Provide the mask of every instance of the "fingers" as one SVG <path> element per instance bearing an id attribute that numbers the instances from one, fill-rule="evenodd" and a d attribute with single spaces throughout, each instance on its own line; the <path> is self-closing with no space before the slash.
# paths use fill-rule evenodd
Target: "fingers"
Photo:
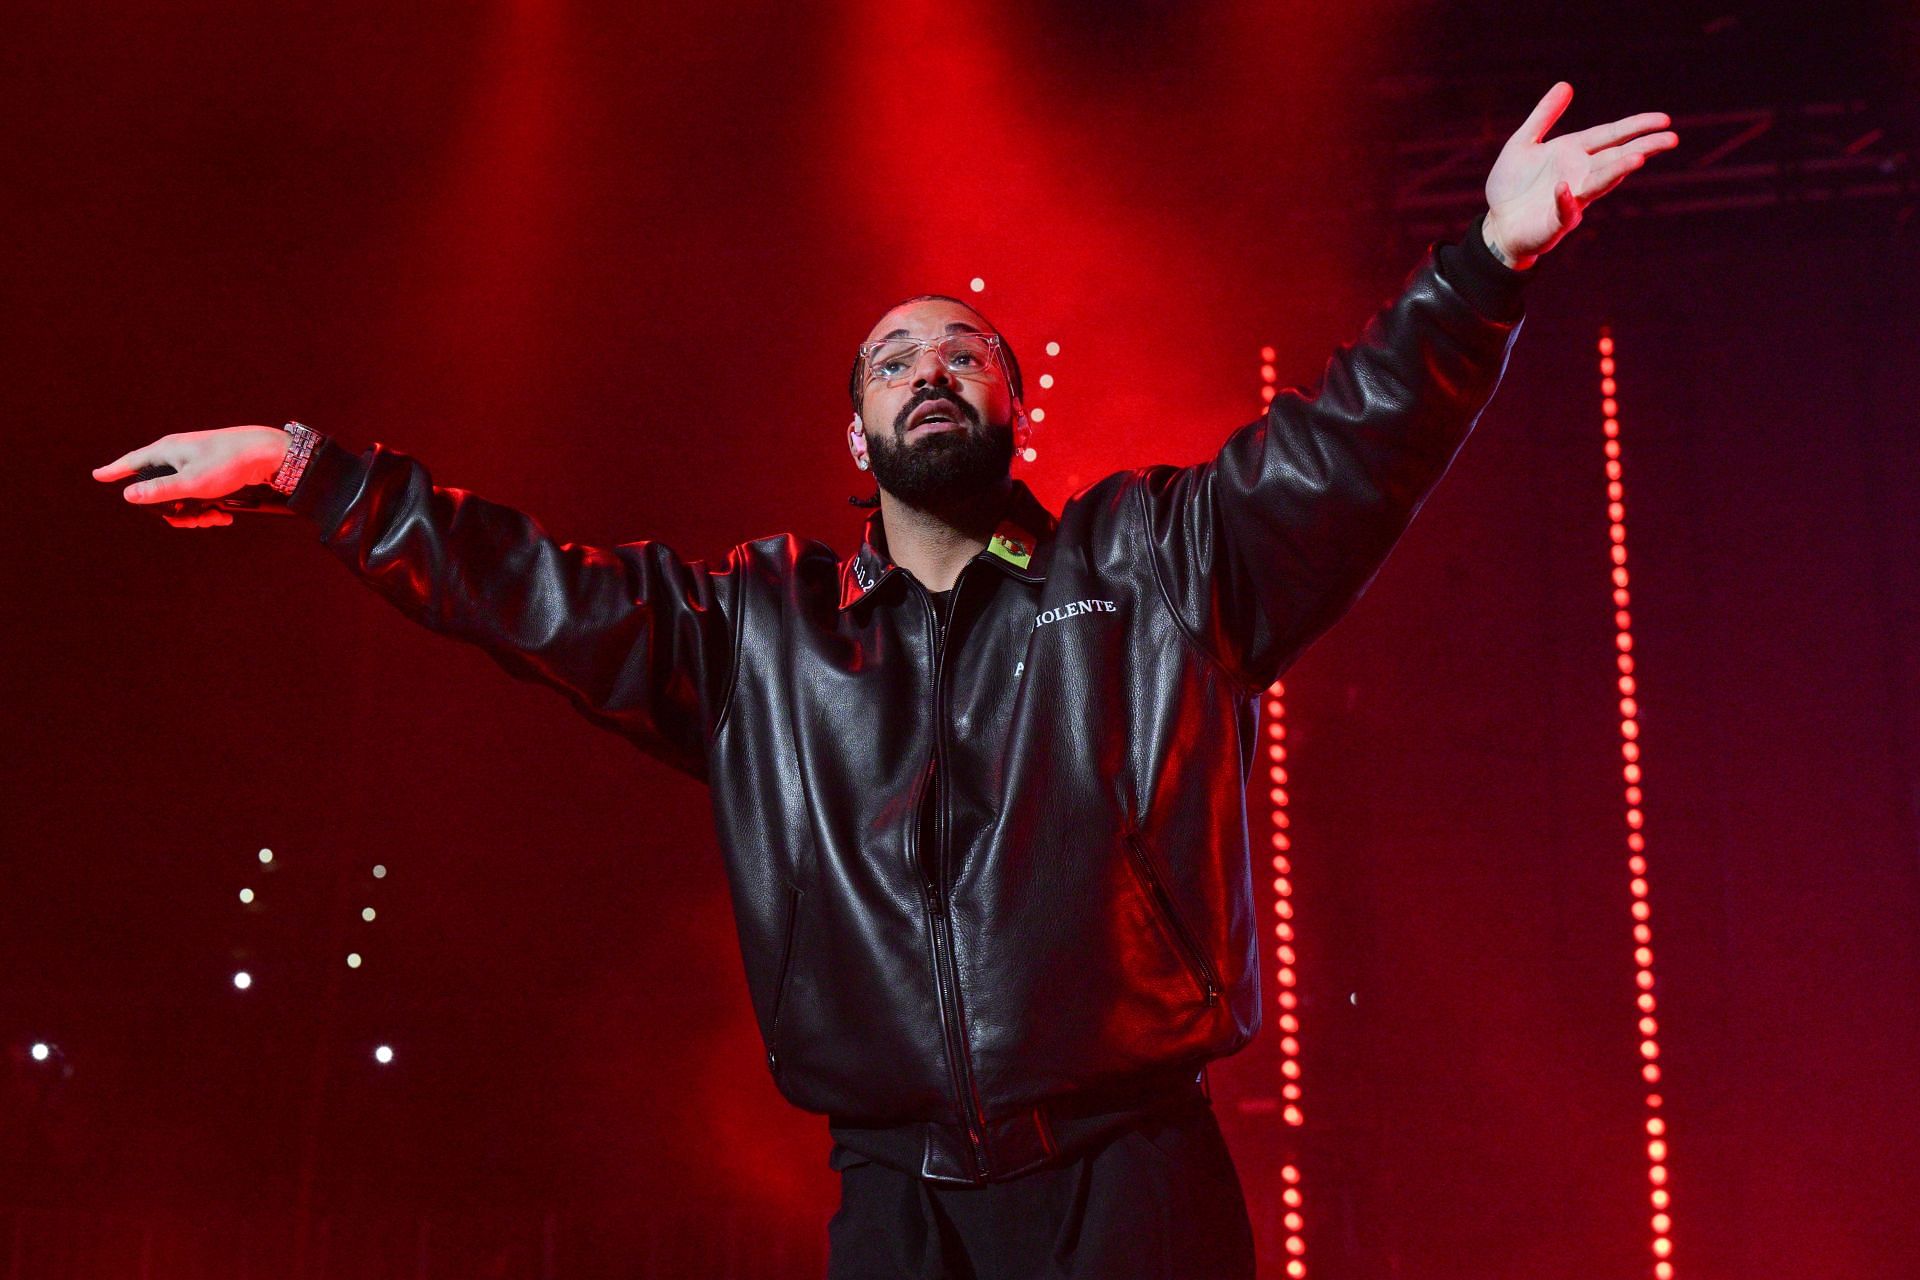
<path id="1" fill-rule="evenodd" d="M 129 452 L 114 461 L 93 470 L 92 474 L 97 481 L 106 482 L 118 480 L 134 474 L 143 467 L 153 463 L 167 461 L 160 456 L 159 449 L 167 438 L 163 438 Z"/>
<path id="2" fill-rule="evenodd" d="M 1675 148 L 1679 142 L 1677 134 L 1671 131 L 1665 131 L 1640 137 L 1617 148 L 1618 151 L 1643 157 Z"/>
<path id="3" fill-rule="evenodd" d="M 1548 90 L 1513 136 L 1535 143 L 1542 141 L 1563 113 L 1573 97 L 1573 86 L 1561 80 Z"/>
<path id="4" fill-rule="evenodd" d="M 1568 139 L 1577 143 L 1589 153 L 1600 151 L 1653 129 L 1666 129 L 1672 122 L 1665 113 L 1640 113 L 1639 114 L 1599 125 L 1568 135 Z"/>
<path id="5" fill-rule="evenodd" d="M 192 492 L 195 486 L 194 475 L 184 471 L 127 486 L 122 492 L 123 498 L 130 502 L 147 505 L 196 496 Z"/>
<path id="6" fill-rule="evenodd" d="M 1581 200 L 1575 196 L 1569 184 L 1563 181 L 1555 186 L 1555 201 L 1559 224 L 1564 229 L 1570 229 L 1579 222 L 1581 211 Z"/>
<path id="7" fill-rule="evenodd" d="M 197 504 L 188 502 L 174 502 L 160 512 L 164 520 L 173 527 L 184 528 L 221 527 L 233 524 L 232 513 L 213 507 L 202 507 Z"/>
<path id="8" fill-rule="evenodd" d="M 1589 204 L 1603 197 L 1620 185 L 1630 173 L 1639 168 L 1643 162 L 1637 157 L 1592 172 L 1583 184 L 1580 200 L 1583 204 Z"/>
<path id="9" fill-rule="evenodd" d="M 110 482 L 126 478 L 149 466 L 158 464 L 172 467 L 176 473 L 127 486 L 121 492 L 125 500 L 143 505 L 169 501 L 190 496 L 191 481 L 186 458 L 181 456 L 182 450 L 168 447 L 177 439 L 169 434 L 92 471 L 96 481 Z"/>
<path id="10" fill-rule="evenodd" d="M 1580 196 L 1583 201 L 1590 202 L 1610 192 L 1629 174 L 1641 167 L 1649 156 L 1677 145 L 1677 134 L 1664 133 L 1646 136 L 1612 150 L 1603 157 L 1596 157 L 1583 182 Z"/>

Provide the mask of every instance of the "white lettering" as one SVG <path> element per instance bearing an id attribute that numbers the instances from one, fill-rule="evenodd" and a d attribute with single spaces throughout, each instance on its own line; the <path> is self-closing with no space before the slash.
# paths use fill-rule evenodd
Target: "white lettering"
<path id="1" fill-rule="evenodd" d="M 1035 616 L 1035 629 L 1064 619 L 1097 612 L 1118 613 L 1117 602 L 1103 599 L 1087 599 L 1068 603 L 1045 611 Z"/>

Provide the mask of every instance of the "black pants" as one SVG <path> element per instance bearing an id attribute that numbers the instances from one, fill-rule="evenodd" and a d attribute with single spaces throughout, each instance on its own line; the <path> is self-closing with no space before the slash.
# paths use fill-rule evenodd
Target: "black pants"
<path id="1" fill-rule="evenodd" d="M 834 1164 L 842 1170 L 842 1203 L 829 1225 L 828 1280 L 1251 1280 L 1254 1275 L 1252 1231 L 1241 1185 L 1210 1106 L 1201 1104 L 1148 1118 L 1076 1157 L 1005 1182 L 969 1187 L 930 1182 L 835 1149 Z"/>

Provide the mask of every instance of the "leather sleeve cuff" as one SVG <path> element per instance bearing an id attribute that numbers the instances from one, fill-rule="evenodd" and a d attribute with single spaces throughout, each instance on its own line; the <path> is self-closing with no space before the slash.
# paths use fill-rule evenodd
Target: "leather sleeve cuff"
<path id="1" fill-rule="evenodd" d="M 1437 265 L 1442 276 L 1479 311 L 1488 318 L 1505 323 L 1517 322 L 1524 315 L 1524 290 L 1528 281 L 1537 274 L 1538 264 L 1526 270 L 1510 269 L 1496 258 L 1484 239 L 1483 224 L 1486 216 L 1484 212 L 1473 221 L 1460 241 L 1439 246 L 1436 250 Z"/>
<path id="2" fill-rule="evenodd" d="M 288 506 L 296 512 L 314 517 L 326 537 L 338 526 L 347 508 L 362 489 L 368 470 L 367 459 L 342 447 L 330 437 L 322 436 L 298 484 L 287 499 Z"/>

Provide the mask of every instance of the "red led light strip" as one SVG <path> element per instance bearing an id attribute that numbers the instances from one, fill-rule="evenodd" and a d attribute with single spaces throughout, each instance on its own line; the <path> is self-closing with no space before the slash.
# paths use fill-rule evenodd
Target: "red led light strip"
<path id="1" fill-rule="evenodd" d="M 1642 1077 L 1648 1088 L 1645 1101 L 1651 1208 L 1653 1275 L 1659 1280 L 1673 1278 L 1667 1131 L 1662 1106 L 1654 961 L 1645 838 L 1637 687 L 1631 619 L 1615 343 L 1607 326 L 1602 327 L 1597 345 L 1606 465 L 1611 570 L 1625 811 L 1636 970 L 1639 1045 Z"/>
<path id="2" fill-rule="evenodd" d="M 1296 960 L 1293 925 L 1292 882 L 1284 684 L 1276 680 L 1264 698 L 1270 837 L 1276 917 L 1274 926 L 1279 1028 L 1281 1032 L 1282 1118 L 1294 1129 L 1303 1125 Z M 1286 1274 L 1293 1280 L 1302 1280 L 1307 1275 L 1301 1178 L 1297 1159 L 1289 1159 L 1282 1167 L 1286 1262 Z M 1261 398 L 1264 409 L 1278 394 L 1274 347 L 1261 348 Z"/>

